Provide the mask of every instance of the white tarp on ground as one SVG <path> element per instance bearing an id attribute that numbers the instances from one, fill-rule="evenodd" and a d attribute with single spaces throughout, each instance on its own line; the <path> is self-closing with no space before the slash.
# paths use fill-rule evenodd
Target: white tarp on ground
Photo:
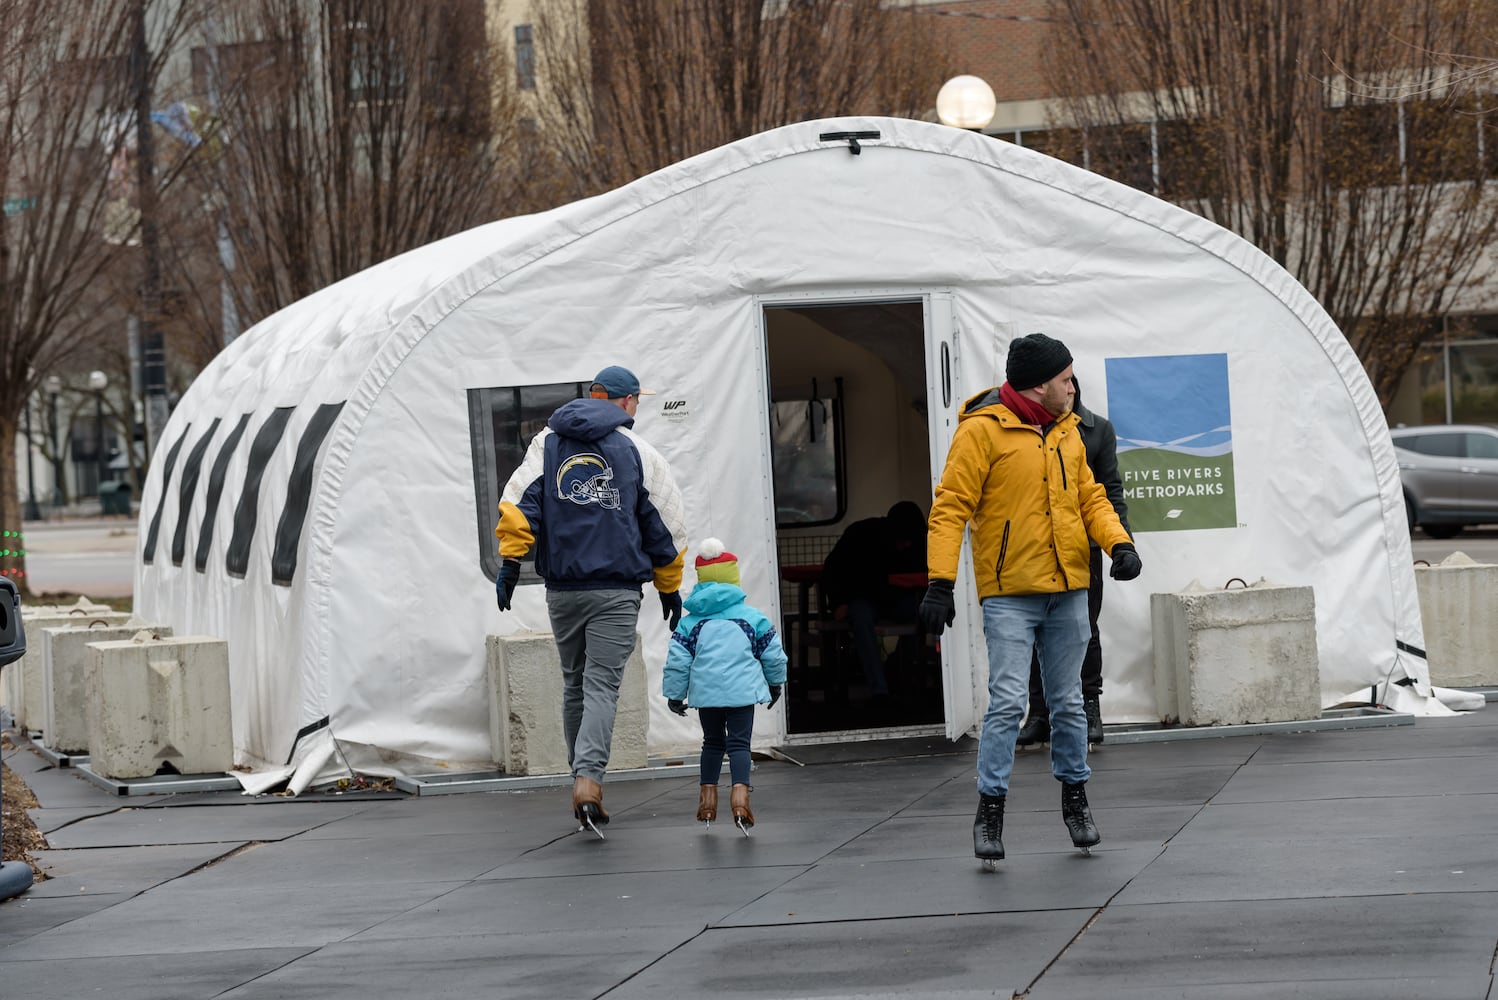
<path id="1" fill-rule="evenodd" d="M 285 764 L 299 728 L 326 717 L 354 767 L 377 773 L 491 766 L 483 637 L 512 630 L 548 630 L 542 588 L 520 587 L 513 612 L 501 616 L 482 568 L 476 490 L 468 389 L 585 381 L 604 364 L 625 363 L 662 392 L 642 405 L 636 427 L 670 459 L 684 488 L 690 540 L 719 536 L 739 555 L 751 601 L 776 612 L 774 502 L 769 495 L 761 296 L 944 289 L 954 302 L 959 398 L 997 382 L 1011 337 L 1040 329 L 1066 341 L 1091 407 L 1108 415 L 1114 361 L 1224 355 L 1231 405 L 1232 525 L 1138 532 L 1145 573 L 1135 584 L 1110 586 L 1104 620 L 1110 722 L 1153 718 L 1149 593 L 1238 578 L 1315 586 L 1324 705 L 1368 699 L 1374 685 L 1409 677 L 1418 696 L 1430 693 L 1424 662 L 1398 646 L 1424 647 L 1397 468 L 1378 401 L 1357 359 L 1330 319 L 1291 276 L 1246 242 L 1197 216 L 1054 159 L 965 131 L 901 119 L 865 118 L 803 123 L 760 134 L 681 163 L 608 194 L 540 215 L 495 222 L 382 263 L 280 311 L 238 339 L 191 386 L 164 431 L 162 455 L 182 440 L 175 464 L 156 459 L 142 499 L 136 612 L 185 634 L 222 635 L 230 644 L 237 758 L 250 765 Z M 311 489 L 289 580 L 273 581 L 275 539 L 308 425 L 324 405 L 343 404 L 319 449 L 302 462 Z M 651 750 L 678 750 L 697 743 L 696 719 L 677 719 L 652 697 Z M 657 693 L 668 633 L 648 592 L 640 625 L 652 695 Z M 277 408 L 294 408 L 257 484 L 246 482 L 253 442 Z M 253 509 L 259 529 L 240 541 L 242 572 L 227 569 L 234 521 Z M 821 134 L 875 130 L 858 155 Z M 783 736 L 781 716 L 761 714 L 757 740 Z M 224 445 L 245 415 L 244 431 L 231 450 Z"/>

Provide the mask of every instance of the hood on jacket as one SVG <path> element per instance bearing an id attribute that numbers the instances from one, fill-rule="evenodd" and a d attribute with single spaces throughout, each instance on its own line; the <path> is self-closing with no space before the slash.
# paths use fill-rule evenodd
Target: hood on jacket
<path id="1" fill-rule="evenodd" d="M 1076 413 L 1082 426 L 1090 429 L 1094 427 L 1096 420 L 1095 414 L 1082 404 L 1082 393 L 1079 382 L 1074 375 L 1072 381 L 1075 392 L 1073 399 L 1072 411 Z"/>
<path id="2" fill-rule="evenodd" d="M 590 441 L 599 440 L 620 426 L 633 427 L 633 418 L 620 407 L 606 400 L 586 398 L 573 400 L 558 408 L 548 420 L 548 427 L 555 433 L 575 440 Z"/>
<path id="3" fill-rule="evenodd" d="M 684 607 L 690 614 L 701 615 L 712 614 L 741 603 L 745 600 L 745 593 L 739 586 L 725 583 L 708 582 L 696 584 L 684 603 Z"/>

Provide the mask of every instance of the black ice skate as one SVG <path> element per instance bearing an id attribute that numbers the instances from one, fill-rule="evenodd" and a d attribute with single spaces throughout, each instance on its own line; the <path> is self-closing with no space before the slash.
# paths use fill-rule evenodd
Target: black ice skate
<path id="1" fill-rule="evenodd" d="M 981 795 L 974 823 L 973 832 L 975 857 L 981 860 L 985 871 L 997 871 L 997 862 L 1005 858 L 1005 850 L 1002 840 L 1003 818 L 1006 796 Z"/>
<path id="2" fill-rule="evenodd" d="M 1101 717 L 1099 699 L 1095 697 L 1086 697 L 1084 701 L 1084 709 L 1087 725 L 1087 740 L 1090 746 L 1102 745 L 1105 738 Z"/>
<path id="3" fill-rule="evenodd" d="M 1026 749 L 1042 745 L 1050 741 L 1051 735 L 1049 722 L 1042 705 L 1033 712 L 1019 731 L 1016 741 L 1016 747 Z"/>
<path id="4" fill-rule="evenodd" d="M 1063 782 L 1062 793 L 1062 817 L 1067 827 L 1073 843 L 1085 855 L 1090 855 L 1092 847 L 1100 843 L 1101 838 L 1092 818 L 1085 793 L 1085 782 L 1073 783 Z"/>

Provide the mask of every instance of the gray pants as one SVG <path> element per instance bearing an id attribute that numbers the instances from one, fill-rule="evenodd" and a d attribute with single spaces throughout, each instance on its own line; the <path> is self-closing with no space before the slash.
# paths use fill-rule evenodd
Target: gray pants
<path id="1" fill-rule="evenodd" d="M 635 647 L 641 596 L 640 590 L 611 589 L 578 591 L 547 591 L 548 610 L 564 679 L 562 718 L 571 774 L 602 782 L 610 754 L 619 690 L 625 666 Z"/>

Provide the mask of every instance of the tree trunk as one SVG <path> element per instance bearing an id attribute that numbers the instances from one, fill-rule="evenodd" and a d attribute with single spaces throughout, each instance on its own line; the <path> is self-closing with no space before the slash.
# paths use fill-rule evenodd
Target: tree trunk
<path id="1" fill-rule="evenodd" d="M 25 538 L 16 464 L 11 456 L 9 460 L 0 460 L 0 533 L 0 574 L 12 578 L 24 597 L 31 593 L 26 571 Z M 11 455 L 20 430 L 14 414 L 0 414 L 0 441 L 11 442 Z"/>

